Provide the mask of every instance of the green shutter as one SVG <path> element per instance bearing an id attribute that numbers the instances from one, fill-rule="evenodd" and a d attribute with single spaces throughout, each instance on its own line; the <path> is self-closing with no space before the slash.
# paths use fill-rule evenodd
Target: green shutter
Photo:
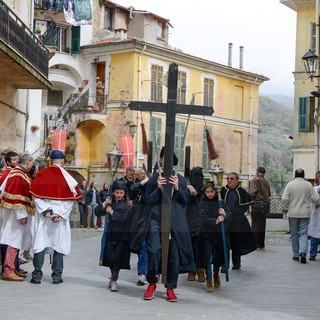
<path id="1" fill-rule="evenodd" d="M 80 26 L 72 26 L 72 35 L 71 52 L 73 54 L 79 54 L 80 52 Z"/>
<path id="2" fill-rule="evenodd" d="M 308 103 L 308 98 L 306 97 L 300 97 L 299 100 L 299 131 L 304 131 L 302 132 L 308 131 L 308 107 L 307 109 Z"/>

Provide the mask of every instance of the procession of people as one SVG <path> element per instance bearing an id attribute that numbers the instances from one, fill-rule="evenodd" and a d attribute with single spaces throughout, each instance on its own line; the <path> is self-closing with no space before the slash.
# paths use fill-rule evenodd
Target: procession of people
<path id="1" fill-rule="evenodd" d="M 59 150 L 52 150 L 50 154 L 51 165 L 40 170 L 31 178 L 29 171 L 34 165 L 34 158 L 27 153 L 19 155 L 14 153 L 2 159 L 0 194 L 1 199 L 0 214 L 0 234 L 2 279 L 6 281 L 24 281 L 28 274 L 18 266 L 19 251 L 32 249 L 34 269 L 29 282 L 40 285 L 43 275 L 42 267 L 46 253 L 52 254 L 51 275 L 53 284 L 63 284 L 63 256 L 71 254 L 71 232 L 69 218 L 74 205 L 79 205 L 81 229 L 85 224 L 85 213 L 87 213 L 87 226 L 97 228 L 97 218 L 103 217 L 100 264 L 110 269 L 107 285 L 111 292 L 119 291 L 118 281 L 121 269 L 131 269 L 130 262 L 131 254 L 138 254 L 138 266 L 137 285 L 148 285 L 143 296 L 143 300 L 152 300 L 160 280 L 164 283 L 168 302 L 179 301 L 174 291 L 178 285 L 179 275 L 185 273 L 189 282 L 195 281 L 197 274 L 199 282 L 205 282 L 205 290 L 210 293 L 221 286 L 220 273 L 228 273 L 230 256 L 233 270 L 241 270 L 241 257 L 258 249 L 265 249 L 265 221 L 267 212 L 262 204 L 266 202 L 270 211 L 270 186 L 264 177 L 266 169 L 262 167 L 257 167 L 257 176 L 250 183 L 248 191 L 241 187 L 238 172 L 227 172 L 227 184 L 219 188 L 213 178 L 205 182 L 201 167 L 195 167 L 191 170 L 190 183 L 183 175 L 176 173 L 177 157 L 173 155 L 173 173 L 168 178 L 163 175 L 164 157 L 164 147 L 160 153 L 158 170 L 149 176 L 144 169 L 127 168 L 124 177 L 109 185 L 105 183 L 99 193 L 96 181 L 92 181 L 88 190 L 86 180 L 77 182 L 64 167 L 64 153 Z M 312 238 L 310 256 L 310 262 L 315 260 L 319 239 L 318 207 L 320 203 L 319 176 L 315 175 L 318 184 L 314 187 L 304 179 L 304 169 L 298 168 L 295 172 L 295 179 L 287 184 L 282 197 L 290 221 L 293 259 L 305 264 L 308 251 L 308 233 Z M 163 235 L 162 216 L 170 209 L 169 234 L 167 241 Z M 170 206 L 163 211 L 164 187 L 169 183 L 171 192 Z M 253 214 L 251 227 L 246 216 L 256 204 Z M 161 279 L 164 266 L 163 261 L 166 261 L 165 277 Z M 164 240 L 168 246 L 168 252 L 163 251 Z M 310 214 L 312 223 L 308 232 Z"/>

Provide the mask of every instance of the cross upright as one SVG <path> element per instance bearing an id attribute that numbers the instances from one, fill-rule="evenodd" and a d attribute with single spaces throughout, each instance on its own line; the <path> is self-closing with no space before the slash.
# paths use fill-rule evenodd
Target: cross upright
<path id="1" fill-rule="evenodd" d="M 174 143 L 176 114 L 213 115 L 213 107 L 176 104 L 178 75 L 178 66 L 175 62 L 169 65 L 168 84 L 168 88 L 167 103 L 148 102 L 140 101 L 133 101 L 129 103 L 129 108 L 132 110 L 147 111 L 162 112 L 166 114 L 165 144 L 164 157 L 165 158 L 163 172 L 168 182 L 170 175 L 172 175 L 173 167 Z M 171 204 L 172 188 L 171 184 L 168 183 L 163 187 L 161 214 L 161 236 L 162 258 L 162 274 L 161 278 L 163 283 L 166 283 L 167 279 L 167 269 L 171 223 Z"/>

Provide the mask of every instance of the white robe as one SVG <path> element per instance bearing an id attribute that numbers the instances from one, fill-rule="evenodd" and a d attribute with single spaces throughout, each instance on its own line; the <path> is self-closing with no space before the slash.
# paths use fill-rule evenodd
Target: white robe
<path id="1" fill-rule="evenodd" d="M 32 243 L 33 217 L 28 214 L 26 210 L 18 209 L 11 209 L 0 207 L 0 243 L 5 244 L 20 250 L 25 250 L 29 249 Z M 28 224 L 22 225 L 19 220 L 28 217 Z"/>
<path id="2" fill-rule="evenodd" d="M 310 218 L 310 220 L 308 228 L 308 235 L 314 238 L 320 238 L 320 205 L 318 208 L 315 203 L 311 203 L 310 208 L 311 213 Z M 313 188 L 317 191 L 319 188 L 319 186 Z"/>
<path id="3" fill-rule="evenodd" d="M 71 234 L 69 218 L 73 207 L 74 201 L 63 201 L 44 199 L 33 197 L 36 209 L 34 229 L 33 251 L 36 253 L 40 252 L 46 249 L 46 253 L 53 253 L 54 250 L 65 255 L 70 255 L 71 249 Z M 42 212 L 48 209 L 52 209 L 54 213 L 62 217 L 62 221 L 56 223 L 52 222 L 50 218 L 43 217 Z"/>

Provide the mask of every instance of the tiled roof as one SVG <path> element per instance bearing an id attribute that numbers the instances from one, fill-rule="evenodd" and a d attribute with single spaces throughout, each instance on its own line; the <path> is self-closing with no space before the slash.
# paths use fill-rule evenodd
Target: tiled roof
<path id="1" fill-rule="evenodd" d="M 99 45 L 111 43 L 116 42 L 123 42 L 127 41 L 136 40 L 136 37 L 128 36 L 127 37 L 127 38 L 122 40 L 120 39 L 115 39 L 114 37 L 100 40 L 98 41 L 93 42 L 91 45 Z"/>

